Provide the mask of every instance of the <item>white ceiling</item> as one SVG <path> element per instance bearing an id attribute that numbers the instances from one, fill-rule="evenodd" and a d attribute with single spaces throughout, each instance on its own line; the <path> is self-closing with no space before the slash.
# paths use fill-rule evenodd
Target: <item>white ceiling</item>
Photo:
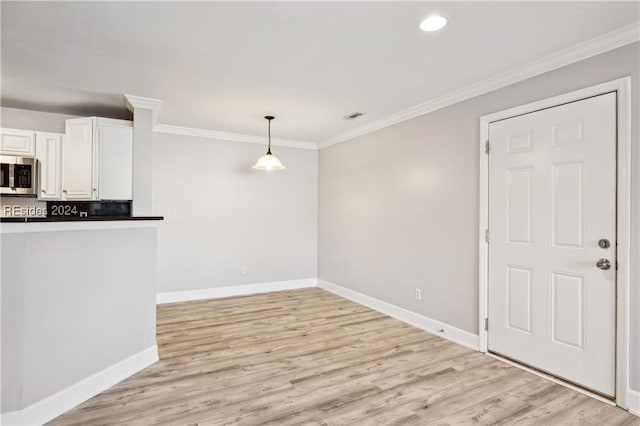
<path id="1" fill-rule="evenodd" d="M 162 99 L 159 123 L 252 135 L 265 134 L 264 114 L 274 114 L 273 135 L 280 138 L 318 142 L 514 68 L 639 20 L 640 2 L 174 2 L 1 2 L 2 106 L 84 115 L 128 116 L 123 93 Z M 450 17 L 449 25 L 438 33 L 425 33 L 418 30 L 420 20 L 434 11 Z M 368 114 L 352 122 L 341 117 L 358 110 Z"/>

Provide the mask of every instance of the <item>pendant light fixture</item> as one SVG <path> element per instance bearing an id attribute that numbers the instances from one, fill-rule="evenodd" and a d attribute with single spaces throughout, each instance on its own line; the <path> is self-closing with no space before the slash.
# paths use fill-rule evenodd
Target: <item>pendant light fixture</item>
<path id="1" fill-rule="evenodd" d="M 280 160 L 280 159 L 271 153 L 271 121 L 276 117 L 270 116 L 263 117 L 268 121 L 268 149 L 266 154 L 260 157 L 256 163 L 252 168 L 259 170 L 281 170 L 285 169 L 285 167 Z"/>

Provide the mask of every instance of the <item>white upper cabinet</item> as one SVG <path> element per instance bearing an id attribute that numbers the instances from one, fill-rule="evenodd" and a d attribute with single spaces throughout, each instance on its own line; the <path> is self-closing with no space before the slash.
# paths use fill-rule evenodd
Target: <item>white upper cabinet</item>
<path id="1" fill-rule="evenodd" d="M 98 198 L 106 200 L 132 200 L 133 148 L 133 130 L 131 122 L 120 120 L 114 120 L 97 118 L 96 143 L 95 148 L 97 153 L 95 164 L 97 169 L 93 174 L 97 178 Z"/>
<path id="2" fill-rule="evenodd" d="M 35 157 L 35 132 L 22 130 L 8 129 L 0 129 L 0 155 L 7 155 L 20 156 Z"/>
<path id="3" fill-rule="evenodd" d="M 38 198 L 42 200 L 58 200 L 62 198 L 62 148 L 64 135 L 60 134 L 37 132 L 36 137 L 35 151 L 39 166 Z"/>
<path id="4" fill-rule="evenodd" d="M 1 143 L 0 155 L 16 155 L 36 157 L 39 165 L 38 196 L 39 200 L 116 200 L 121 201 L 132 200 L 133 162 L 133 126 L 131 121 L 92 117 L 65 120 L 65 135 L 52 133 L 9 129 L 0 129 Z"/>
<path id="5" fill-rule="evenodd" d="M 97 187 L 94 192 L 93 167 L 93 149 L 94 117 L 65 120 L 65 133 L 66 137 L 63 145 L 62 154 L 62 161 L 63 165 L 62 176 L 62 186 L 63 198 L 71 200 L 89 200 L 97 198 Z"/>
<path id="6" fill-rule="evenodd" d="M 63 145 L 63 198 L 70 200 L 132 200 L 133 129 L 131 121 L 91 117 L 66 120 L 66 139 Z"/>

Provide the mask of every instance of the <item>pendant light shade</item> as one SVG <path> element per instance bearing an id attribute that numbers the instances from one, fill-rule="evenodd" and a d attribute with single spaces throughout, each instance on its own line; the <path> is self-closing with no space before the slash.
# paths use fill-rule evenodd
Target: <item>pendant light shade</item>
<path id="1" fill-rule="evenodd" d="M 270 153 L 267 153 L 259 158 L 255 165 L 252 168 L 259 170 L 281 170 L 286 168 L 282 163 L 279 158 L 274 155 Z"/>
<path id="2" fill-rule="evenodd" d="M 271 170 L 281 170 L 285 169 L 285 167 L 280 160 L 280 159 L 271 153 L 271 121 L 275 118 L 272 116 L 266 116 L 264 117 L 268 122 L 268 149 L 266 154 L 260 157 L 254 166 L 252 167 L 253 169 L 270 171 Z"/>

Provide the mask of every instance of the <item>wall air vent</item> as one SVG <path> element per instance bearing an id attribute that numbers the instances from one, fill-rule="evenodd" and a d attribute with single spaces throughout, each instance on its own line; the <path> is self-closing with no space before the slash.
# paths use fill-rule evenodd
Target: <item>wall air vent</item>
<path id="1" fill-rule="evenodd" d="M 343 117 L 343 119 L 348 120 L 353 120 L 362 116 L 366 114 L 366 113 L 359 112 L 356 112 L 352 113 Z"/>

